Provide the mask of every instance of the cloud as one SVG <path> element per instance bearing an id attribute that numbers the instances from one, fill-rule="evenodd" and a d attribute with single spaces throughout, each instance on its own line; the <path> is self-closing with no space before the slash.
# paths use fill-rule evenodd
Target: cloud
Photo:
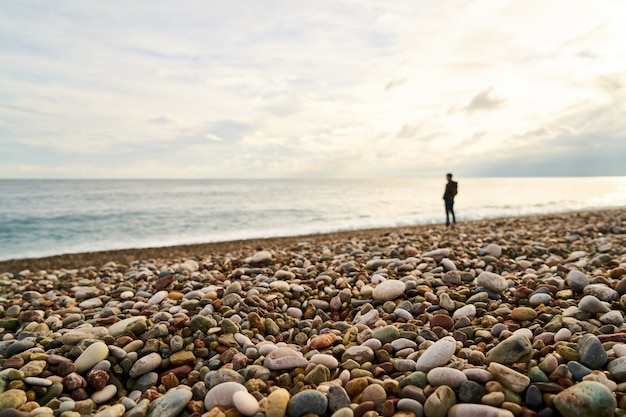
<path id="1" fill-rule="evenodd" d="M 211 176 L 256 177 L 260 172 L 269 177 L 439 176 L 442 169 L 461 167 L 467 172 L 485 172 L 486 167 L 516 168 L 514 154 L 529 162 L 517 171 L 530 175 L 549 171 L 563 159 L 574 160 L 576 150 L 597 142 L 596 158 L 612 158 L 623 150 L 614 143 L 626 129 L 625 110 L 626 30 L 620 17 L 626 15 L 626 4 L 609 0 L 541 3 L 466 1 L 453 3 L 387 2 L 342 0 L 313 5 L 272 0 L 262 3 L 247 1 L 215 5 L 193 1 L 184 7 L 160 0 L 136 0 L 121 10 L 117 2 L 41 5 L 19 2 L 0 3 L 0 120 L 0 177 L 40 176 L 167 177 Z"/>
<path id="2" fill-rule="evenodd" d="M 204 135 L 205 138 L 211 141 L 216 142 L 222 142 L 223 140 L 223 139 L 213 134 L 209 133 L 208 133 Z"/>
<path id="3" fill-rule="evenodd" d="M 170 125 L 177 124 L 181 122 L 181 120 L 173 116 L 169 115 L 164 115 L 156 117 L 146 120 L 150 123 L 158 125 Z"/>
<path id="4" fill-rule="evenodd" d="M 623 88 L 626 78 L 623 74 L 619 73 L 612 73 L 608 74 L 601 74 L 597 76 L 596 81 L 599 87 L 608 93 L 612 95 L 616 93 Z"/>
<path id="5" fill-rule="evenodd" d="M 385 91 L 388 91 L 395 88 L 400 86 L 406 82 L 407 80 L 406 78 L 398 79 L 395 78 L 393 79 L 385 85 Z"/>
<path id="6" fill-rule="evenodd" d="M 505 101 L 504 99 L 499 98 L 491 96 L 492 87 L 489 88 L 473 97 L 469 104 L 465 107 L 463 109 L 466 113 L 470 114 L 477 111 L 489 111 L 494 110 L 502 106 Z"/>
<path id="7" fill-rule="evenodd" d="M 58 116 L 58 114 L 51 112 L 43 111 L 32 108 L 28 108 L 19 106 L 8 105 L 4 104 L 0 104 L 0 108 L 5 108 L 3 109 L 19 112 L 37 115 L 41 116 L 54 117 Z"/>

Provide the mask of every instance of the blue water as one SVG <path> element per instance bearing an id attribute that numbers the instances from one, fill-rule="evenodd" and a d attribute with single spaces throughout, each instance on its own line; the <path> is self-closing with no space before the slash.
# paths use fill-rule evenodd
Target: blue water
<path id="1" fill-rule="evenodd" d="M 442 198 L 445 179 L 380 179 L 376 180 L 0 180 L 0 260 L 47 256 L 65 253 L 222 241 L 250 238 L 284 236 L 369 228 L 441 223 L 446 219 Z M 459 178 L 459 194 L 455 201 L 456 221 L 626 206 L 626 177 L 583 177 L 576 178 Z"/>

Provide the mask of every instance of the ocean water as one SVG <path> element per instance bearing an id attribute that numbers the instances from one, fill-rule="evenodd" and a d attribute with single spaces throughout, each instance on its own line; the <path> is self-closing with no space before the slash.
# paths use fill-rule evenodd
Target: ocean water
<path id="1" fill-rule="evenodd" d="M 0 260 L 49 256 L 65 253 L 223 241 L 250 238 L 285 236 L 369 228 L 441 223 L 446 220 L 442 197 L 446 181 L 442 179 L 306 180 L 0 180 Z M 455 178 L 459 183 L 459 193 L 454 202 L 457 221 L 626 206 L 626 177 L 569 177 L 565 178 Z"/>

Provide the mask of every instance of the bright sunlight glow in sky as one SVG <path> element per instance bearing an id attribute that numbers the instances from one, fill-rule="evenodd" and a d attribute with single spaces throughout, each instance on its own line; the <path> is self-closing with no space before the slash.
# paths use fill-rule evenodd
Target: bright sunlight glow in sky
<path id="1" fill-rule="evenodd" d="M 187 1 L 137 0 L 130 1 L 45 1 L 23 0 L 0 2 L 0 178 L 162 178 L 441 177 L 450 170 L 457 176 L 529 176 L 626 175 L 626 2 L 619 0 L 477 1 L 375 0 L 302 1 L 298 0 Z"/>

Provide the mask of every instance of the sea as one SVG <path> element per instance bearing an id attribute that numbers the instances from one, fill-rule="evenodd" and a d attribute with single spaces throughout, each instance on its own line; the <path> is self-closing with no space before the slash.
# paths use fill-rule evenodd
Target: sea
<path id="1" fill-rule="evenodd" d="M 43 257 L 60 254 L 118 249 L 154 247 L 268 237 L 291 236 L 361 229 L 444 223 L 445 219 L 443 196 L 445 178 L 429 179 L 332 179 L 226 180 L 218 179 L 168 180 L 0 180 L 0 260 Z M 454 201 L 457 222 L 481 219 L 622 207 L 626 206 L 626 177 L 534 177 L 530 178 L 457 178 L 459 193 Z"/>

